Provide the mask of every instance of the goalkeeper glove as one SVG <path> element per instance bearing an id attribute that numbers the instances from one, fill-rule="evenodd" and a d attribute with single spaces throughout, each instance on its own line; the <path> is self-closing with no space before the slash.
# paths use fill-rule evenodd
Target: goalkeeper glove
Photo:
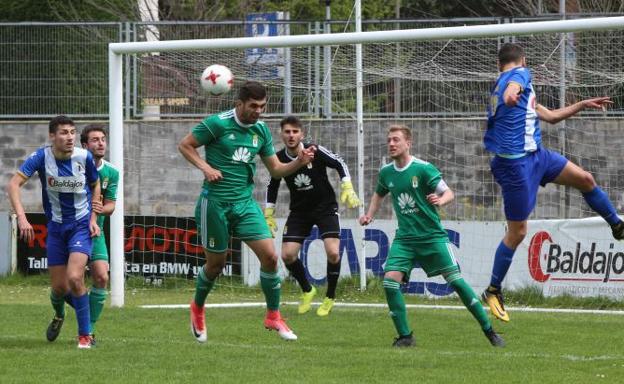
<path id="1" fill-rule="evenodd" d="M 341 184 L 341 196 L 340 198 L 342 203 L 346 203 L 349 208 L 355 208 L 361 205 L 360 201 L 357 195 L 354 190 L 351 181 L 343 181 Z"/>
<path id="2" fill-rule="evenodd" d="M 271 232 L 273 238 L 274 238 L 277 232 L 278 227 L 275 219 L 273 215 L 274 215 L 274 208 L 265 208 L 264 211 L 264 216 L 267 224 Z"/>

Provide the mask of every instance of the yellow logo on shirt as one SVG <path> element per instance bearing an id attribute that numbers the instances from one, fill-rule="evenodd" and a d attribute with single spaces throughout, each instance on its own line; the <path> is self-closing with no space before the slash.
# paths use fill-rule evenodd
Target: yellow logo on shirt
<path id="1" fill-rule="evenodd" d="M 417 188 L 418 186 L 418 178 L 417 176 L 413 176 L 412 179 L 412 184 L 413 188 Z"/>
<path id="2" fill-rule="evenodd" d="M 254 134 L 252 139 L 252 143 L 253 147 L 257 147 L 258 145 L 258 136 Z"/>

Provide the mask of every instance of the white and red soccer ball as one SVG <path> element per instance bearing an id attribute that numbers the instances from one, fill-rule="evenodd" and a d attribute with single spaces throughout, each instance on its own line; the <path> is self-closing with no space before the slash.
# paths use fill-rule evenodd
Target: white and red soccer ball
<path id="1" fill-rule="evenodd" d="M 221 95 L 227 92 L 232 88 L 234 80 L 232 73 L 229 68 L 223 65 L 215 64 L 207 67 L 203 72 L 201 78 L 201 87 L 207 92 L 213 95 Z"/>

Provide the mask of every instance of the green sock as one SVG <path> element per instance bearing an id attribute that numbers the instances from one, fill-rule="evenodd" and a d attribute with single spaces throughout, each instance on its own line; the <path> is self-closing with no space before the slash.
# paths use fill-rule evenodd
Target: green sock
<path id="1" fill-rule="evenodd" d="M 400 290 L 400 284 L 392 279 L 385 278 L 383 281 L 383 285 L 389 309 L 390 309 L 390 315 L 397 331 L 400 336 L 408 336 L 411 332 L 408 324 L 406 308 L 402 292 Z"/>
<path id="2" fill-rule="evenodd" d="M 452 286 L 466 307 L 480 324 L 483 330 L 487 330 L 491 327 L 491 323 L 478 297 L 470 286 L 465 281 L 457 271 L 446 278 L 447 282 Z"/>
<path id="3" fill-rule="evenodd" d="M 50 300 L 53 307 L 55 311 L 55 316 L 60 318 L 64 318 L 65 316 L 65 302 L 64 295 L 60 296 L 56 296 L 56 295 L 53 290 L 52 290 L 50 294 Z"/>
<path id="4" fill-rule="evenodd" d="M 106 299 L 108 293 L 106 289 L 102 288 L 92 287 L 89 293 L 89 298 L 90 318 L 91 330 L 93 334 L 95 329 L 95 324 L 99 318 L 104 307 Z"/>
<path id="5" fill-rule="evenodd" d="M 214 286 L 215 280 L 211 280 L 206 276 L 204 266 L 201 267 L 196 280 L 196 287 L 194 299 L 195 303 L 198 307 L 203 307 L 205 303 L 208 294 Z"/>
<path id="6" fill-rule="evenodd" d="M 277 273 L 278 272 L 267 272 L 260 270 L 260 281 L 262 290 L 265 296 L 268 311 L 269 310 L 278 310 L 280 305 L 281 285 L 281 281 Z"/>

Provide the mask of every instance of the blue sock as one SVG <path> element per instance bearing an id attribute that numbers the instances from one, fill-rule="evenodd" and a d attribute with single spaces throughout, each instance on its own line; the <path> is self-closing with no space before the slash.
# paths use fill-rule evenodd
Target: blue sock
<path id="1" fill-rule="evenodd" d="M 502 282 L 505 277 L 512 262 L 515 250 L 508 247 L 501 241 L 496 251 L 494 261 L 492 272 L 490 285 L 496 288 L 501 288 Z"/>
<path id="2" fill-rule="evenodd" d="M 587 193 L 582 194 L 585 200 L 590 207 L 597 213 L 601 216 L 611 225 L 615 225 L 621 221 L 617 214 L 616 210 L 610 201 L 607 195 L 600 187 L 596 186 L 593 190 Z"/>
<path id="3" fill-rule="evenodd" d="M 89 296 L 87 292 L 83 295 L 78 297 L 74 296 L 73 301 L 75 308 L 76 316 L 78 324 L 78 335 L 89 335 L 91 332 L 90 323 L 90 319 Z"/>

